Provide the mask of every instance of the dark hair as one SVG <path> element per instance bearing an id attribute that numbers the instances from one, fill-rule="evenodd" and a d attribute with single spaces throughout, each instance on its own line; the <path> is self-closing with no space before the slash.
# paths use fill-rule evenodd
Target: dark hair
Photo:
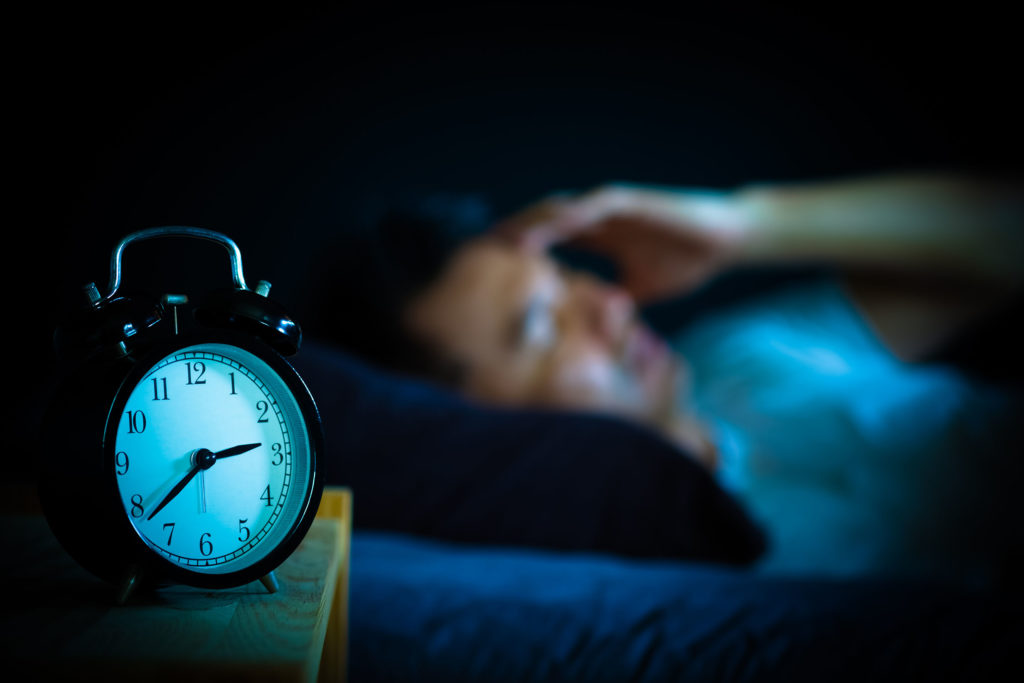
<path id="1" fill-rule="evenodd" d="M 403 313 L 413 297 L 437 278 L 457 248 L 471 238 L 483 233 L 492 223 L 493 213 L 489 204 L 482 196 L 470 194 L 433 193 L 424 195 L 394 197 L 379 201 L 357 225 L 340 236 L 329 251 L 315 256 L 321 271 L 317 280 L 326 284 L 318 294 L 319 302 L 309 328 L 315 335 L 334 343 L 371 364 L 400 373 L 425 377 L 447 385 L 457 385 L 462 375 L 462 367 L 422 339 L 412 335 L 403 324 Z"/>

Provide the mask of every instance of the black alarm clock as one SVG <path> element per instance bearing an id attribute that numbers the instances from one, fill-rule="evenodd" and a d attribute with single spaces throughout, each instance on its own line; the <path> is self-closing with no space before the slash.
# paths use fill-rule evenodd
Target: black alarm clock
<path id="1" fill-rule="evenodd" d="M 223 589 L 260 579 L 271 592 L 278 588 L 273 572 L 298 546 L 313 521 L 322 493 L 323 430 L 313 396 L 286 357 L 298 352 L 302 331 L 281 306 L 267 298 L 269 284 L 261 280 L 253 290 L 245 284 L 238 245 L 220 233 L 193 227 L 165 227 L 139 231 L 124 238 L 113 250 L 109 290 L 102 294 L 94 284 L 87 285 L 81 306 L 54 334 L 61 377 L 42 423 L 39 496 L 48 524 L 63 547 L 87 570 L 117 586 L 120 603 L 139 585 L 157 587 L 175 583 Z M 228 249 L 233 286 L 213 291 L 197 302 L 173 293 L 157 298 L 121 293 L 121 261 L 125 247 L 143 240 L 171 236 L 193 237 L 218 243 Z"/>

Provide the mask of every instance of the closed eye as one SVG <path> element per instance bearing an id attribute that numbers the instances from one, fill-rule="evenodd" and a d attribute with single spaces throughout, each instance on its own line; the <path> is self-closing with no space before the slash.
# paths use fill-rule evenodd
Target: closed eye
<path id="1" fill-rule="evenodd" d="M 511 333 L 513 345 L 518 348 L 543 348 L 548 346 L 554 341 L 556 334 L 555 323 L 551 303 L 544 297 L 534 297 L 528 304 L 526 309 L 513 326 Z"/>

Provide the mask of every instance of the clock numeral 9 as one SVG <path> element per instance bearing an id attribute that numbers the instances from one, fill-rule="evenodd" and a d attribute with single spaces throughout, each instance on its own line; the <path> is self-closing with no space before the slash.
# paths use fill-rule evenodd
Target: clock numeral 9
<path id="1" fill-rule="evenodd" d="M 128 472 L 129 466 L 129 458 L 126 452 L 120 451 L 115 454 L 115 459 L 116 471 L 118 475 L 124 475 Z"/>
<path id="2" fill-rule="evenodd" d="M 280 466 L 283 461 L 283 451 L 281 443 L 273 443 L 271 446 L 274 456 L 271 462 L 272 466 Z"/>
<path id="3" fill-rule="evenodd" d="M 204 556 L 208 556 L 212 554 L 213 550 L 212 542 L 206 539 L 212 535 L 209 532 L 202 534 L 199 543 L 199 547 L 200 553 Z"/>
<path id="4" fill-rule="evenodd" d="M 251 533 L 249 528 L 243 525 L 248 521 L 246 517 L 245 519 L 239 519 L 239 536 L 238 540 L 241 542 L 246 542 L 250 537 Z"/>
<path id="5" fill-rule="evenodd" d="M 146 428 L 146 416 L 142 410 L 134 411 L 129 410 L 125 412 L 128 417 L 128 434 L 143 433 Z"/>
<path id="6" fill-rule="evenodd" d="M 192 385 L 205 384 L 206 380 L 201 378 L 204 376 L 206 368 L 204 362 L 187 363 L 186 362 L 187 376 L 187 385 Z M 196 373 L 193 377 L 193 371 Z"/>
<path id="7" fill-rule="evenodd" d="M 142 517 L 144 513 L 144 509 L 142 505 L 143 500 L 141 494 L 134 494 L 130 499 L 132 504 L 131 515 L 136 518 Z"/>

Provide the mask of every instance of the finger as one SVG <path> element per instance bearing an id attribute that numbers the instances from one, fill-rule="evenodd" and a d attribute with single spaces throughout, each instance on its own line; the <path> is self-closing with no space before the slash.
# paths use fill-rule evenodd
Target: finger
<path id="1" fill-rule="evenodd" d="M 573 238 L 577 233 L 587 230 L 592 220 L 593 212 L 585 202 L 562 195 L 557 195 L 546 199 L 515 214 L 495 224 L 492 229 L 493 234 L 516 244 L 536 249 L 545 249 L 559 242 Z"/>
<path id="2" fill-rule="evenodd" d="M 557 232 L 553 230 L 548 217 L 534 215 L 530 217 L 516 217 L 504 220 L 494 225 L 490 231 L 493 236 L 518 246 L 534 247 L 540 249 L 545 248 L 556 238 Z"/>
<path id="3" fill-rule="evenodd" d="M 561 207 L 573 199 L 568 195 L 561 193 L 551 195 L 532 203 L 502 219 L 499 223 L 504 229 L 513 230 L 536 223 L 544 222 Z"/>

